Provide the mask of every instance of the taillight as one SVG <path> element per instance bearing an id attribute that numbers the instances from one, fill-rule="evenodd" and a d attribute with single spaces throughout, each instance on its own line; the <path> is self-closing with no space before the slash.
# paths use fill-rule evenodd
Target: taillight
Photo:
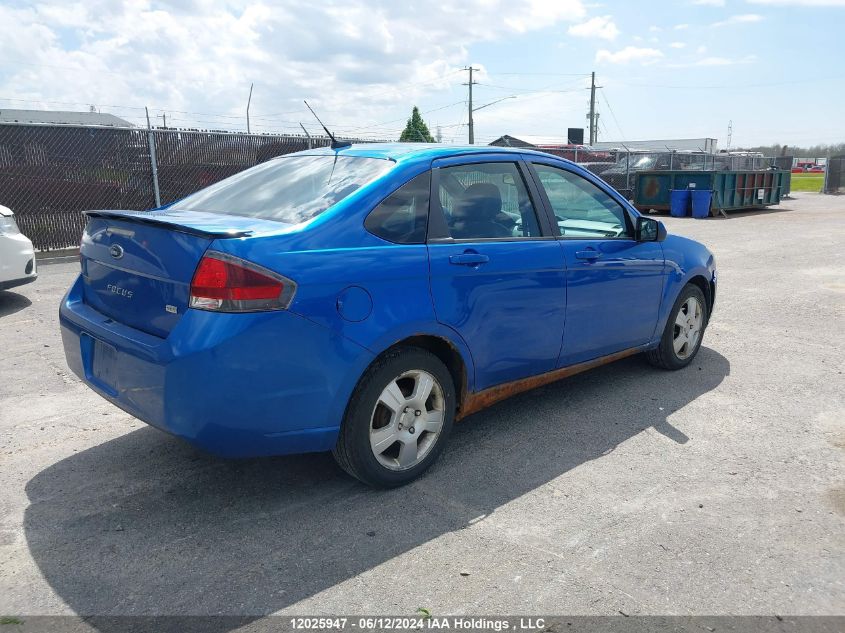
<path id="1" fill-rule="evenodd" d="M 289 305 L 297 288 L 295 282 L 276 273 L 236 257 L 210 250 L 204 255 L 195 272 L 191 283 L 190 296 L 190 307 L 199 309 L 226 312 L 241 312 L 286 309 Z"/>

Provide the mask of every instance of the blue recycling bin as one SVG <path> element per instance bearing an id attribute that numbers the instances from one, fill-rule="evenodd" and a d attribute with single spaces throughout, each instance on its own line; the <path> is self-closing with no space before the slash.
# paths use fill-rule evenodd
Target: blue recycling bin
<path id="1" fill-rule="evenodd" d="M 687 217 L 690 203 L 690 189 L 682 189 L 680 190 L 671 190 L 670 195 L 670 215 L 673 217 Z"/>
<path id="2" fill-rule="evenodd" d="M 700 219 L 708 217 L 710 213 L 712 194 L 712 190 L 694 190 L 691 194 L 691 203 L 692 217 Z"/>

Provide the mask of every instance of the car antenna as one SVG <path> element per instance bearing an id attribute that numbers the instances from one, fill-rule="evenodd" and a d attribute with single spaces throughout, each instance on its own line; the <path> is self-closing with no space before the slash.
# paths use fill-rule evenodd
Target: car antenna
<path id="1" fill-rule="evenodd" d="M 326 133 L 331 139 L 331 149 L 338 149 L 351 146 L 353 144 L 349 141 L 338 141 L 334 136 L 327 128 L 320 119 L 308 103 L 304 100 L 305 105 L 313 115 L 318 122 L 322 127 Z"/>

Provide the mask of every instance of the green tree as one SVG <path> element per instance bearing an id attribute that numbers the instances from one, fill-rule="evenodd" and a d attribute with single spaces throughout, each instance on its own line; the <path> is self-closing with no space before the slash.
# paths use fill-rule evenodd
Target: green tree
<path id="1" fill-rule="evenodd" d="M 435 141 L 430 132 L 419 111 L 417 106 L 413 106 L 412 115 L 408 120 L 405 128 L 400 136 L 399 142 L 424 142 L 433 143 Z"/>

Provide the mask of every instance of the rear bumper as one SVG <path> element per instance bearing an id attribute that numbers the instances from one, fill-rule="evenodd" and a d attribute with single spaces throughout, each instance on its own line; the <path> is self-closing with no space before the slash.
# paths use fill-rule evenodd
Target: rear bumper
<path id="1" fill-rule="evenodd" d="M 31 275 L 17 279 L 10 280 L 4 281 L 0 281 L 0 290 L 5 290 L 23 285 L 34 282 L 37 278 L 37 274 L 33 273 Z"/>
<path id="2" fill-rule="evenodd" d="M 37 277 L 37 269 L 34 251 L 31 241 L 22 234 L 17 233 L 13 235 L 0 235 L 0 291 L 33 282 Z"/>
<path id="3" fill-rule="evenodd" d="M 67 362 L 72 371 L 104 398 L 146 423 L 183 438 L 205 450 L 227 457 L 245 457 L 331 450 L 334 445 L 346 405 L 358 379 L 374 356 L 366 349 L 320 325 L 286 311 L 227 315 L 188 309 L 165 340 L 115 322 L 82 302 L 82 282 L 78 278 L 63 300 L 60 309 L 60 325 Z"/>

